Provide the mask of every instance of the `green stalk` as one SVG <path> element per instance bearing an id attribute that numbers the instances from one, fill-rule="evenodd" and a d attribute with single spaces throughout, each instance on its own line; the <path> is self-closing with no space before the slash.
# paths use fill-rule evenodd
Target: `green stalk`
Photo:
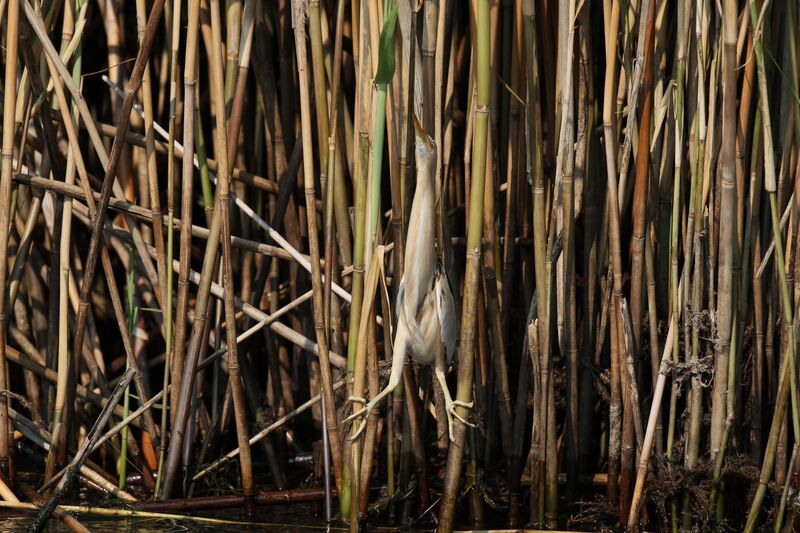
<path id="1" fill-rule="evenodd" d="M 174 280 L 174 270 L 170 268 L 167 273 L 166 288 L 167 297 L 165 304 L 165 324 L 166 332 L 165 347 L 166 359 L 164 369 L 162 408 L 162 415 L 161 419 L 162 435 L 165 435 L 167 424 L 169 420 L 168 412 L 169 400 L 169 385 L 171 362 L 171 358 L 173 351 L 173 303 L 172 292 Z M 174 254 L 174 234 L 172 193 L 168 203 L 167 228 L 167 264 L 172 266 Z M 154 494 L 159 496 L 164 462 L 164 454 L 165 448 L 164 443 L 166 439 L 162 438 L 159 448 L 158 467 L 158 472 Z M 169 187 L 170 193 L 173 187 Z"/>
<path id="2" fill-rule="evenodd" d="M 695 115 L 694 154 L 691 200 L 693 202 L 690 214 L 695 221 L 687 226 L 693 226 L 692 245 L 694 276 L 691 286 L 691 294 L 692 309 L 697 310 L 701 308 L 702 302 L 704 274 L 703 265 L 703 229 L 702 225 L 703 199 L 703 166 L 705 142 L 705 100 L 703 91 L 705 80 L 701 72 L 698 72 L 698 110 Z M 702 393 L 701 378 L 698 373 L 692 373 L 691 388 L 689 399 L 690 413 L 689 432 L 686 449 L 686 467 L 691 470 L 695 467 L 699 452 L 702 415 Z M 687 320 L 686 323 L 692 325 L 691 338 L 691 352 L 690 359 L 693 364 L 697 362 L 699 350 L 699 323 Z M 690 250 L 687 236 L 687 257 Z M 690 517 L 689 513 L 685 512 L 683 517 Z M 731 324 L 736 325 L 736 319 Z M 690 267 L 687 267 L 687 275 Z"/>
<path id="3" fill-rule="evenodd" d="M 754 210 L 759 209 L 761 184 L 760 173 L 755 166 L 759 161 L 757 155 L 760 151 L 758 147 L 761 142 L 761 112 L 757 111 L 755 119 L 755 126 L 752 139 L 753 153 L 751 160 L 750 204 L 748 217 L 746 221 L 744 241 L 746 245 L 745 251 L 740 262 L 742 266 L 748 262 L 747 252 L 752 234 Z M 722 470 L 729 440 L 733 427 L 733 418 L 729 412 L 723 432 L 720 452 L 716 458 L 714 466 L 712 491 L 709 500 L 711 510 L 715 507 L 719 493 Z M 737 313 L 739 320 L 734 333 L 744 330 L 743 318 L 747 313 L 747 289 L 749 278 L 748 272 L 742 267 L 739 294 L 743 295 L 738 304 Z M 729 411 L 735 406 L 735 390 L 732 386 L 737 376 L 735 359 L 741 349 L 741 342 L 736 342 L 736 351 L 732 347 L 731 356 L 733 360 L 729 362 Z"/>
<path id="4" fill-rule="evenodd" d="M 370 239 L 366 249 L 368 263 L 372 250 L 377 244 L 378 219 L 380 214 L 381 176 L 386 120 L 386 108 L 388 85 L 391 81 L 395 70 L 395 55 L 393 38 L 399 4 L 395 1 L 390 8 L 388 1 L 384 6 L 384 23 L 381 31 L 378 52 L 378 66 L 374 81 L 376 91 L 373 109 L 374 115 L 371 168 L 369 216 Z"/>
<path id="5" fill-rule="evenodd" d="M 755 529 L 766 492 L 768 483 L 772 476 L 776 453 L 785 416 L 790 390 L 795 389 L 795 338 L 792 306 L 786 276 L 783 240 L 777 206 L 777 186 L 766 75 L 764 63 L 763 35 L 760 29 L 757 8 L 755 0 L 749 0 L 750 15 L 754 36 L 754 47 L 757 65 L 759 99 L 763 128 L 765 174 L 764 183 L 769 196 L 775 256 L 775 265 L 778 275 L 779 287 L 786 331 L 786 351 L 781 365 L 778 391 L 776 396 L 773 417 L 757 487 L 747 518 L 745 533 L 752 533 Z M 734 30 L 736 8 L 734 0 L 725 0 L 726 42 L 726 58 L 733 56 Z M 795 432 L 800 428 L 795 402 L 792 402 L 792 413 Z M 732 70 L 733 66 L 729 60 L 728 68 Z"/>
<path id="6" fill-rule="evenodd" d="M 472 399 L 476 330 L 477 304 L 479 285 L 481 246 L 483 226 L 483 208 L 486 167 L 486 156 L 491 92 L 489 43 L 490 31 L 489 0 L 478 0 L 475 14 L 477 35 L 475 49 L 477 88 L 472 158 L 471 186 L 466 249 L 466 264 L 463 307 L 461 321 L 461 345 L 459 353 L 458 380 L 456 399 L 468 405 Z M 449 448 L 442 501 L 441 515 L 438 532 L 447 533 L 452 532 L 467 430 L 465 424 L 455 420 L 454 443 Z M 462 417 L 467 417 L 467 409 L 458 405 L 457 410 Z"/>
<path id="7" fill-rule="evenodd" d="M 174 254 L 174 208 L 175 176 L 177 160 L 174 156 L 174 142 L 176 125 L 178 81 L 178 52 L 180 43 L 181 9 L 182 2 L 174 0 L 170 33 L 170 64 L 169 143 L 167 183 L 167 241 L 166 250 L 167 260 L 166 293 L 167 297 L 164 303 L 165 337 L 165 351 L 166 355 L 162 388 L 163 393 L 161 419 L 161 436 L 167 435 L 170 399 L 169 394 L 170 372 L 173 362 L 173 294 L 174 272 L 172 267 Z M 164 462 L 166 438 L 162 438 L 159 446 L 158 471 L 154 492 L 157 496 L 161 494 L 161 485 Z"/>
<path id="8" fill-rule="evenodd" d="M 359 338 L 358 333 L 362 304 L 365 268 L 366 213 L 367 197 L 367 181 L 366 171 L 370 150 L 370 144 L 367 136 L 363 135 L 359 143 L 362 174 L 356 181 L 354 260 L 353 266 L 352 297 L 348 350 L 348 360 L 347 371 L 352 372 L 355 368 L 355 356 L 357 351 Z"/>
<path id="9" fill-rule="evenodd" d="M 798 455 L 798 443 L 795 442 L 788 468 L 783 490 L 781 495 L 773 529 L 774 533 L 780 533 L 781 531 L 784 519 L 789 491 L 791 487 L 793 478 L 792 474 L 794 470 Z"/>
<path id="10" fill-rule="evenodd" d="M 539 65 L 537 42 L 535 31 L 537 19 L 535 15 L 533 0 L 527 0 L 523 5 L 524 31 L 526 50 L 527 100 L 534 104 L 526 106 L 526 125 L 528 136 L 526 145 L 527 157 L 527 168 L 533 187 L 532 201 L 534 227 L 545 228 L 545 180 L 543 168 Z M 540 523 L 544 517 L 544 441 L 546 430 L 546 390 L 546 369 L 541 372 L 533 372 L 541 377 L 535 390 L 540 401 L 536 403 L 538 407 L 533 426 L 532 445 L 534 468 L 534 485 L 531 491 L 531 518 L 534 523 Z M 549 301 L 545 296 L 548 292 L 548 279 L 545 264 L 546 248 L 545 231 L 534 231 L 533 238 L 537 317 L 535 332 L 536 342 L 531 344 L 530 350 L 536 354 L 546 353 L 549 340 Z M 539 361 L 538 356 L 533 359 L 534 369 Z"/>
<path id="11" fill-rule="evenodd" d="M 392 80 L 395 69 L 394 32 L 399 4 L 395 2 L 391 5 L 387 2 L 384 6 L 383 21 L 378 48 L 378 64 L 374 82 L 377 91 L 374 97 L 373 108 L 374 113 L 369 200 L 367 207 L 369 214 L 369 240 L 363 243 L 365 262 L 372 265 L 372 253 L 378 245 L 377 234 L 379 225 L 381 186 L 381 176 L 386 120 L 386 108 L 388 85 Z M 353 441 L 350 450 L 351 472 L 349 502 L 349 512 L 351 531 L 358 528 L 359 493 L 361 477 L 361 461 L 363 442 L 363 434 Z M 353 361 L 354 378 L 353 395 L 361 397 L 363 390 L 363 370 L 366 366 L 366 351 L 364 347 L 367 340 L 363 336 L 365 331 L 362 327 L 357 336 L 358 342 L 354 343 L 350 340 L 350 347 L 355 347 L 356 352 Z M 371 303 L 375 298 L 363 299 L 359 315 L 359 322 L 363 323 L 372 313 Z M 361 291 L 368 291 L 369 287 L 363 287 Z M 353 430 L 358 427 L 354 425 Z"/>
<path id="12" fill-rule="evenodd" d="M 195 115 L 194 126 L 195 150 L 198 159 L 200 180 L 203 200 L 203 205 L 206 212 L 209 216 L 214 207 L 214 190 L 211 182 L 206 150 L 205 139 L 203 132 L 202 121 L 199 107 L 195 99 L 194 117 Z"/>
<path id="13" fill-rule="evenodd" d="M 347 369 L 348 373 L 352 373 L 355 367 L 355 356 L 357 349 L 365 267 L 366 214 L 370 148 L 369 137 L 365 128 L 366 121 L 364 115 L 368 114 L 369 92 L 364 87 L 356 90 L 356 119 L 362 129 L 358 132 L 356 146 L 358 150 L 353 181 L 353 185 L 355 197 L 354 206 L 354 246 L 353 255 L 352 298 L 349 324 L 348 347 L 348 362 Z M 368 77 L 370 72 L 366 58 L 369 40 L 366 35 L 368 25 L 366 13 L 361 13 L 359 24 L 360 44 L 360 59 L 357 73 L 362 80 Z M 357 0 L 353 0 L 354 9 L 359 3 Z"/>
<path id="14" fill-rule="evenodd" d="M 795 339 L 792 314 L 792 310 L 784 267 L 784 253 L 777 209 L 776 190 L 768 190 L 772 220 L 772 226 L 775 239 L 775 260 L 778 273 L 781 302 L 787 326 L 786 352 L 781 364 L 779 386 L 776 397 L 774 413 L 758 483 L 754 497 L 750 507 L 744 533 L 754 533 L 758 521 L 758 517 L 774 467 L 777 447 L 780 439 L 780 435 L 784 420 L 791 387 L 790 383 L 795 380 L 794 373 Z M 796 420 L 797 414 L 793 409 L 793 416 L 797 428 Z M 769 157 L 765 148 L 765 160 Z M 762 71 L 759 64 L 759 75 Z M 763 123 L 768 124 L 768 118 Z"/>
<path id="15" fill-rule="evenodd" d="M 680 226 L 681 183 L 682 177 L 682 156 L 676 156 L 674 165 L 672 210 L 670 220 L 670 242 L 669 246 L 670 264 L 671 321 L 673 330 L 678 336 L 680 312 L 678 254 Z M 676 153 L 682 154 L 683 148 L 685 77 L 685 2 L 679 1 L 677 6 L 678 36 L 676 100 L 675 107 L 675 125 L 676 129 L 675 148 Z M 671 458 L 675 435 L 675 426 L 677 414 L 677 383 L 673 380 L 671 388 L 667 435 L 666 454 L 667 458 Z M 679 342 L 673 342 L 672 360 L 676 365 L 679 361 Z"/>
<path id="16" fill-rule="evenodd" d="M 126 288 L 127 292 L 128 331 L 132 335 L 136 326 L 136 319 L 137 311 L 134 306 L 134 293 L 135 289 L 134 280 L 134 268 L 136 256 L 132 245 L 129 249 L 129 264 Z M 118 488 L 124 489 L 126 482 L 128 447 L 128 426 L 126 425 L 122 430 L 120 434 L 121 439 L 119 463 L 119 471 Z M 124 390 L 123 409 L 123 418 L 127 418 L 129 413 L 130 389 L 128 385 Z M 130 365 L 130 361 L 126 357 L 126 372 Z"/>
<path id="17" fill-rule="evenodd" d="M 384 83 L 376 83 L 376 90 L 375 98 L 371 166 L 369 217 L 369 245 L 367 249 L 368 253 L 377 243 L 376 237 L 380 207 L 381 185 L 381 174 L 385 132 L 386 105 L 388 84 Z"/>

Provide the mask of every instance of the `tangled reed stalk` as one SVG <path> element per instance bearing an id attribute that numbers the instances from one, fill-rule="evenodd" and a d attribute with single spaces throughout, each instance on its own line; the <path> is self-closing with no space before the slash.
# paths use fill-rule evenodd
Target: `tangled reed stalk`
<path id="1" fill-rule="evenodd" d="M 413 522 L 447 532 L 462 527 L 524 526 L 577 529 L 793 531 L 798 515 L 800 412 L 795 318 L 800 300 L 800 91 L 798 87 L 798 6 L 794 0 L 602 0 L 186 0 L 8 0 L 0 2 L 4 78 L 0 172 L 0 496 L 8 506 L 40 510 L 32 528 L 41 529 L 51 514 L 75 531 L 87 530 L 68 510 L 73 478 L 122 502 L 208 497 L 229 486 L 251 514 L 262 492 L 326 486 L 328 511 L 351 528 Z M 460 334 L 448 376 L 442 379 L 441 349 L 435 372 L 418 348 L 428 323 Z M 408 313 L 401 287 L 444 294 L 452 288 L 454 307 L 414 292 L 414 302 L 432 302 L 425 322 Z M 415 162 L 417 139 L 430 144 L 430 161 Z M 392 386 L 382 403 L 365 404 L 384 389 L 393 359 Z M 38 491 L 22 479 L 33 472 Z"/>

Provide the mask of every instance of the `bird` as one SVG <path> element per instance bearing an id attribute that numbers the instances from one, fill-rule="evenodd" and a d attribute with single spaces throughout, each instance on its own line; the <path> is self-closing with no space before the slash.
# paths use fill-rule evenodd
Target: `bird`
<path id="1" fill-rule="evenodd" d="M 445 271 L 437 256 L 435 240 L 435 194 L 436 144 L 422 128 L 414 116 L 417 183 L 412 202 L 405 248 L 404 271 L 398 287 L 395 308 L 397 316 L 390 376 L 386 387 L 367 403 L 364 398 L 350 397 L 351 401 L 366 405 L 345 420 L 347 422 L 365 414 L 359 426 L 350 438 L 354 439 L 363 431 L 368 416 L 385 396 L 391 393 L 400 382 L 407 351 L 417 364 L 431 366 L 442 389 L 448 421 L 449 440 L 454 441 L 453 417 L 468 426 L 474 426 L 455 410 L 456 405 L 470 409 L 474 404 L 452 399 L 446 380 L 446 371 L 458 343 L 458 321 L 453 294 Z"/>

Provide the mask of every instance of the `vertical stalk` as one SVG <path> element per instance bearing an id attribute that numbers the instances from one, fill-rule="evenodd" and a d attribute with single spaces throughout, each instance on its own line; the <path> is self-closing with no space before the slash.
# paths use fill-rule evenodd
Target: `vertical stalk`
<path id="1" fill-rule="evenodd" d="M 73 342 L 73 353 L 79 353 L 82 348 L 87 319 L 90 292 L 93 286 L 97 263 L 103 243 L 102 229 L 108 211 L 108 207 L 124 143 L 124 136 L 128 129 L 134 98 L 141 84 L 142 78 L 152 47 L 156 28 L 160 22 L 165 0 L 155 0 L 151 8 L 139 50 L 120 111 L 119 120 L 102 184 L 100 200 L 97 210 L 97 214 L 92 227 L 92 233 L 84 269 L 84 275 L 80 289 L 80 303 L 76 319 L 75 335 Z M 0 282 L 2 279 L 4 266 L 0 266 Z M 2 362 L 2 354 L 0 354 L 0 365 Z"/>
<path id="2" fill-rule="evenodd" d="M 188 311 L 192 213 L 193 209 L 194 149 L 194 104 L 196 89 L 200 0 L 192 0 L 189 6 L 184 65 L 183 149 L 181 200 L 181 223 L 179 241 L 179 258 L 180 266 L 178 274 L 177 300 L 175 314 L 178 318 L 175 323 L 172 365 L 170 372 L 172 378 L 173 390 L 170 414 L 174 433 L 179 395 L 185 387 L 183 380 L 187 321 L 181 319 Z M 167 498 L 167 494 L 161 493 L 161 498 Z M 169 476 L 169 472 L 165 472 L 165 479 Z"/>
<path id="3" fill-rule="evenodd" d="M 130 253 L 128 267 L 128 273 L 126 286 L 128 321 L 128 329 L 131 334 L 134 332 L 136 325 L 136 311 L 134 307 L 134 295 L 135 291 L 134 278 L 135 253 L 133 247 L 129 247 Z M 128 425 L 122 429 L 120 437 L 121 443 L 120 447 L 118 488 L 122 490 L 125 486 L 126 482 L 128 446 Z M 130 387 L 126 386 L 123 399 L 123 417 L 126 419 L 129 413 L 130 395 Z M 130 361 L 126 360 L 126 372 L 130 367 Z"/>
<path id="4" fill-rule="evenodd" d="M 530 350 L 537 355 L 532 360 L 535 375 L 540 375 L 539 383 L 535 385 L 534 390 L 539 400 L 535 409 L 532 440 L 533 464 L 533 487 L 531 493 L 531 520 L 539 524 L 544 518 L 544 499 L 546 491 L 544 487 L 545 442 L 547 430 L 547 378 L 550 370 L 540 364 L 540 359 L 549 351 L 550 329 L 549 322 L 550 304 L 548 292 L 549 281 L 545 264 L 546 256 L 545 230 L 541 230 L 533 233 L 534 261 L 536 296 L 535 346 L 531 345 Z M 538 44 L 535 30 L 537 19 L 533 0 L 527 0 L 523 5 L 523 17 L 526 49 L 527 101 L 534 104 L 526 106 L 527 173 L 533 186 L 533 225 L 537 228 L 545 228 L 545 180 L 543 162 L 541 91 L 539 71 Z M 532 334 L 529 327 L 529 339 Z"/>
<path id="5" fill-rule="evenodd" d="M 777 199 L 777 184 L 775 168 L 769 100 L 764 60 L 764 49 L 762 27 L 763 9 L 759 18 L 755 0 L 749 0 L 749 7 L 757 66 L 758 86 L 761 116 L 763 128 L 765 173 L 764 184 L 769 198 L 775 254 L 775 268 L 778 273 L 778 286 L 783 314 L 783 322 L 786 326 L 786 350 L 781 364 L 778 390 L 776 395 L 772 422 L 759 477 L 759 482 L 748 513 L 745 529 L 745 533 L 751 533 L 755 530 L 763 501 L 766 494 L 767 484 L 772 476 L 781 430 L 783 426 L 790 392 L 795 388 L 796 373 L 795 356 L 795 339 L 793 313 L 786 276 L 783 240 L 778 214 Z M 726 57 L 732 56 L 735 50 L 732 44 L 733 28 L 735 13 L 735 1 L 726 0 L 725 7 L 726 36 L 725 49 Z M 800 429 L 793 400 L 793 425 L 796 432 Z"/>
<path id="6" fill-rule="evenodd" d="M 609 240 L 611 244 L 611 251 L 613 278 L 613 299 L 612 310 L 616 311 L 608 317 L 612 331 L 620 331 L 617 326 L 619 305 L 617 305 L 622 296 L 622 283 L 621 260 L 619 245 L 619 213 L 616 168 L 616 147 L 613 122 L 615 81 L 616 77 L 617 35 L 620 8 L 618 0 L 614 0 L 606 24 L 607 29 L 606 40 L 606 69 L 603 112 L 603 126 L 606 160 L 608 191 L 609 227 Z M 617 503 L 619 498 L 620 436 L 622 414 L 619 355 L 611 361 L 611 402 L 609 412 L 609 465 L 607 494 L 612 503 Z"/>
<path id="7" fill-rule="evenodd" d="M 721 181 L 718 247 L 717 326 L 719 340 L 716 344 L 715 357 L 715 376 L 722 379 L 715 379 L 712 392 L 712 404 L 710 434 L 710 456 L 713 461 L 720 450 L 727 404 L 728 384 L 723 377 L 727 376 L 731 337 L 735 285 L 733 281 L 734 251 L 736 244 L 737 210 L 735 160 L 736 128 L 736 63 L 735 59 L 736 45 L 736 3 L 730 0 L 725 0 L 723 7 L 723 107 L 722 111 L 723 123 L 721 154 Z"/>
<path id="8" fill-rule="evenodd" d="M 647 17 L 642 88 L 643 98 L 639 120 L 639 136 L 633 202 L 633 234 L 631 244 L 631 290 L 630 307 L 634 345 L 637 352 L 641 349 L 641 323 L 643 303 L 642 295 L 643 283 L 645 236 L 648 191 L 650 179 L 650 135 L 653 104 L 653 62 L 655 34 L 654 29 L 655 1 L 650 0 L 649 5 L 649 13 L 641 15 Z"/>
<path id="9" fill-rule="evenodd" d="M 578 404 L 578 360 L 575 325 L 575 310 L 574 272 L 575 264 L 574 220 L 575 205 L 574 198 L 575 137 L 574 73 L 574 31 L 576 16 L 576 6 L 574 0 L 570 0 L 565 7 L 562 3 L 560 12 L 564 18 L 559 28 L 560 47 L 563 54 L 563 77 L 560 81 L 561 112 L 560 139 L 557 156 L 557 167 L 556 174 L 561 180 L 562 229 L 564 256 L 561 262 L 562 269 L 560 277 L 564 282 L 561 289 L 564 293 L 563 315 L 558 318 L 559 323 L 568 322 L 563 334 L 567 376 L 566 392 L 567 396 L 566 445 L 567 450 L 566 461 L 568 489 L 571 493 L 575 488 L 577 479 L 579 418 Z"/>
<path id="10" fill-rule="evenodd" d="M 234 307 L 233 258 L 231 247 L 230 214 L 230 188 L 227 134 L 225 111 L 223 71 L 220 51 L 222 47 L 221 39 L 220 0 L 211 0 L 212 37 L 214 46 L 212 61 L 217 65 L 212 70 L 212 90 L 217 96 L 214 102 L 216 106 L 216 145 L 218 149 L 218 169 L 217 180 L 218 207 L 215 206 L 214 219 L 221 218 L 222 266 L 226 328 L 228 373 L 234 411 L 236 431 L 238 441 L 243 493 L 248 514 L 252 513 L 254 490 L 246 408 L 245 403 L 243 385 L 241 381 L 236 330 L 236 312 Z"/>
<path id="11" fill-rule="evenodd" d="M 174 326 L 173 315 L 173 288 L 174 276 L 172 265 L 174 250 L 174 204 L 176 161 L 174 157 L 178 91 L 178 53 L 180 41 L 181 13 L 181 2 L 176 0 L 173 5 L 172 24 L 169 35 L 170 39 L 170 84 L 169 107 L 169 142 L 167 168 L 167 227 L 166 264 L 170 266 L 167 271 L 166 288 L 167 298 L 165 302 L 164 316 L 165 328 L 165 350 L 166 356 L 164 368 L 161 422 L 161 434 L 166 437 L 171 410 L 167 409 L 173 396 L 170 395 L 170 379 L 174 378 L 173 367 L 175 354 L 173 330 Z M 157 498 L 161 496 L 161 485 L 163 478 L 164 455 L 166 438 L 162 438 L 159 447 L 158 472 L 154 494 Z"/>
<path id="12" fill-rule="evenodd" d="M 153 100 L 149 62 L 144 68 L 141 87 L 144 120 L 146 151 L 146 164 L 149 190 L 149 207 L 151 211 L 151 220 L 153 231 L 153 239 L 156 249 L 156 259 L 158 279 L 158 287 L 162 291 L 159 301 L 166 305 L 167 298 L 171 298 L 166 291 L 166 278 L 167 274 L 166 261 L 166 255 L 163 236 L 162 215 L 155 149 L 155 138 Z M 137 15 L 138 43 L 142 43 L 144 36 L 144 30 L 146 23 L 146 8 L 144 0 L 137 0 L 136 5 Z"/>
<path id="13" fill-rule="evenodd" d="M 0 389 L 9 390 L 6 356 L 6 336 L 7 326 L 5 285 L 7 280 L 8 262 L 9 222 L 13 219 L 11 195 L 13 172 L 14 143 L 16 127 L 15 120 L 15 111 L 17 90 L 17 62 L 19 27 L 19 0 L 9 0 L 5 22 L 6 28 L 4 94 L 2 146 L 0 166 Z M 7 396 L 3 395 L 0 399 L 0 469 L 7 478 L 14 480 L 14 469 L 11 442 L 13 442 L 12 429 L 9 421 Z"/>
<path id="14" fill-rule="evenodd" d="M 304 186 L 306 201 L 309 246 L 312 270 L 311 275 L 313 294 L 313 313 L 314 325 L 319 352 L 321 392 L 324 395 L 330 446 L 337 488 L 341 491 L 342 459 L 338 420 L 332 386 L 331 369 L 328 354 L 328 341 L 324 326 L 324 313 L 317 217 L 315 203 L 314 164 L 311 150 L 303 150 Z M 311 146 L 311 121 L 309 87 L 307 60 L 305 24 L 305 7 L 302 0 L 292 0 L 295 25 L 295 46 L 300 94 L 300 101 L 302 140 L 304 146 Z"/>
<path id="15" fill-rule="evenodd" d="M 467 250 L 463 308 L 461 319 L 461 346 L 459 352 L 458 383 L 456 399 L 467 404 L 471 402 L 474 367 L 475 325 L 483 223 L 483 204 L 486 164 L 486 154 L 489 114 L 489 103 L 491 95 L 489 44 L 489 0 L 478 0 L 473 5 L 477 33 L 475 44 L 477 91 L 475 102 L 475 128 L 474 133 L 469 216 L 467 235 Z M 453 529 L 455 510 L 467 427 L 459 421 L 455 421 L 454 442 L 450 447 L 447 462 L 439 532 L 448 533 Z M 457 410 L 462 417 L 467 415 L 466 409 L 458 405 Z"/>

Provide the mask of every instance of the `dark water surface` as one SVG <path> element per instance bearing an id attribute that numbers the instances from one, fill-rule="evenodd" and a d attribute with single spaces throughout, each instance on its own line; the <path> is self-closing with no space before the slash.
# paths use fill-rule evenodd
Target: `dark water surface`
<path id="1" fill-rule="evenodd" d="M 142 533 L 221 532 L 246 533 L 253 532 L 284 533 L 318 533 L 328 530 L 334 532 L 344 530 L 340 528 L 326 528 L 323 517 L 316 516 L 307 504 L 262 506 L 258 508 L 256 518 L 248 524 L 202 522 L 188 519 L 176 519 L 133 517 L 104 517 L 81 515 L 77 518 L 94 533 Z M 0 517 L 0 533 L 20 533 L 26 531 L 32 515 L 13 517 Z M 242 509 L 228 509 L 196 514 L 202 516 L 237 522 L 247 522 Z M 47 531 L 54 533 L 70 532 L 59 519 L 52 518 Z"/>

